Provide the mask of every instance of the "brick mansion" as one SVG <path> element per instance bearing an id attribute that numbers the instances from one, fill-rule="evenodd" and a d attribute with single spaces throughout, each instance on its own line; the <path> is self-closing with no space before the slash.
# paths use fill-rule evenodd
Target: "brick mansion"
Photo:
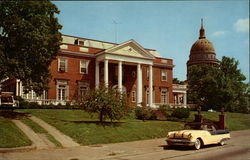
<path id="1" fill-rule="evenodd" d="M 62 35 L 62 43 L 60 47 L 60 52 L 55 60 L 53 60 L 49 67 L 52 77 L 49 82 L 49 89 L 44 91 L 41 96 L 37 96 L 35 92 L 31 90 L 28 94 L 24 94 L 22 83 L 19 79 L 10 79 L 4 82 L 2 87 L 3 91 L 13 92 L 16 96 L 20 96 L 26 100 L 32 102 L 37 102 L 40 104 L 66 104 L 66 102 L 71 102 L 78 97 L 88 92 L 88 90 L 100 87 L 103 84 L 112 88 L 118 89 L 126 95 L 130 106 L 146 105 L 153 108 L 163 104 L 176 105 L 186 105 L 186 85 L 181 85 L 173 84 L 173 69 L 174 65 L 172 59 L 164 58 L 155 50 L 145 48 L 134 40 L 129 40 L 119 44 L 66 35 Z"/>

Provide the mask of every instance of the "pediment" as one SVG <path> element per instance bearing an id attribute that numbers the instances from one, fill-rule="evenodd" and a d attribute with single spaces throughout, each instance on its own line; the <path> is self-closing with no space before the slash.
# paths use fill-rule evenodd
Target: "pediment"
<path id="1" fill-rule="evenodd" d="M 110 48 L 106 50 L 105 49 L 105 53 L 109 53 L 119 55 L 134 57 L 147 58 L 154 59 L 154 56 L 151 54 L 141 46 L 135 41 L 134 40 L 130 40 Z"/>

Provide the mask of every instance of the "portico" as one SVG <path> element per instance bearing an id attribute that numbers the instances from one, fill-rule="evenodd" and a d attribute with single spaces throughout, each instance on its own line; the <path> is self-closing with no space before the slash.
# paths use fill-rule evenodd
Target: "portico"
<path id="1" fill-rule="evenodd" d="M 98 88 L 100 84 L 100 62 L 104 62 L 104 76 L 103 74 L 104 81 L 104 85 L 109 88 L 109 65 L 112 64 L 117 64 L 118 68 L 118 72 L 117 77 L 118 81 L 117 86 L 118 84 L 118 89 L 121 93 L 122 92 L 123 84 L 123 73 L 124 69 L 124 65 L 132 66 L 136 67 L 136 97 L 136 102 L 138 106 L 141 106 L 142 102 L 143 85 L 142 70 L 142 66 L 148 66 L 149 68 L 149 106 L 153 107 L 153 74 L 152 69 L 154 57 L 150 54 L 143 48 L 137 43 L 133 40 L 129 40 L 129 41 L 123 43 L 117 46 L 113 47 L 98 54 L 96 58 L 96 63 L 95 70 L 96 68 L 95 81 L 96 79 L 95 84 L 96 88 Z M 128 77 L 133 75 L 125 75 L 128 76 Z"/>

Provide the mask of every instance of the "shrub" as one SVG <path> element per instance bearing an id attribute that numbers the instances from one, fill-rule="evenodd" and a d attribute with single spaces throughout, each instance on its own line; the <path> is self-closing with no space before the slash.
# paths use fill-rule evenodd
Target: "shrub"
<path id="1" fill-rule="evenodd" d="M 157 110 L 162 113 L 165 117 L 169 117 L 170 115 L 169 111 L 171 111 L 171 109 L 169 105 L 160 105 L 158 109 Z"/>
<path id="2" fill-rule="evenodd" d="M 154 110 L 150 109 L 150 114 L 151 114 L 149 118 L 151 120 L 157 120 L 158 118 L 156 111 L 157 110 Z"/>
<path id="3" fill-rule="evenodd" d="M 138 105 L 135 109 L 135 114 L 136 118 L 144 121 L 150 119 L 151 115 L 152 117 L 152 112 L 149 108 L 143 107 L 139 107 Z"/>
<path id="4" fill-rule="evenodd" d="M 172 113 L 171 116 L 174 117 L 181 119 L 184 118 L 188 118 L 190 114 L 190 110 L 187 108 L 179 108 L 175 109 Z"/>
<path id="5" fill-rule="evenodd" d="M 30 108 L 40 108 L 40 105 L 36 102 L 30 102 L 29 105 Z"/>

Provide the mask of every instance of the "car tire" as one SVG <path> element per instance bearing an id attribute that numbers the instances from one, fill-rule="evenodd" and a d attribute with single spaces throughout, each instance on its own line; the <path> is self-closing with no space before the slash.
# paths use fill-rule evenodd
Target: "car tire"
<path id="1" fill-rule="evenodd" d="M 226 141 L 225 140 L 221 140 L 219 144 L 221 146 L 225 145 L 226 143 Z"/>
<path id="2" fill-rule="evenodd" d="M 200 139 L 196 139 L 195 143 L 194 144 L 194 148 L 197 150 L 199 150 L 201 146 L 201 140 Z"/>

